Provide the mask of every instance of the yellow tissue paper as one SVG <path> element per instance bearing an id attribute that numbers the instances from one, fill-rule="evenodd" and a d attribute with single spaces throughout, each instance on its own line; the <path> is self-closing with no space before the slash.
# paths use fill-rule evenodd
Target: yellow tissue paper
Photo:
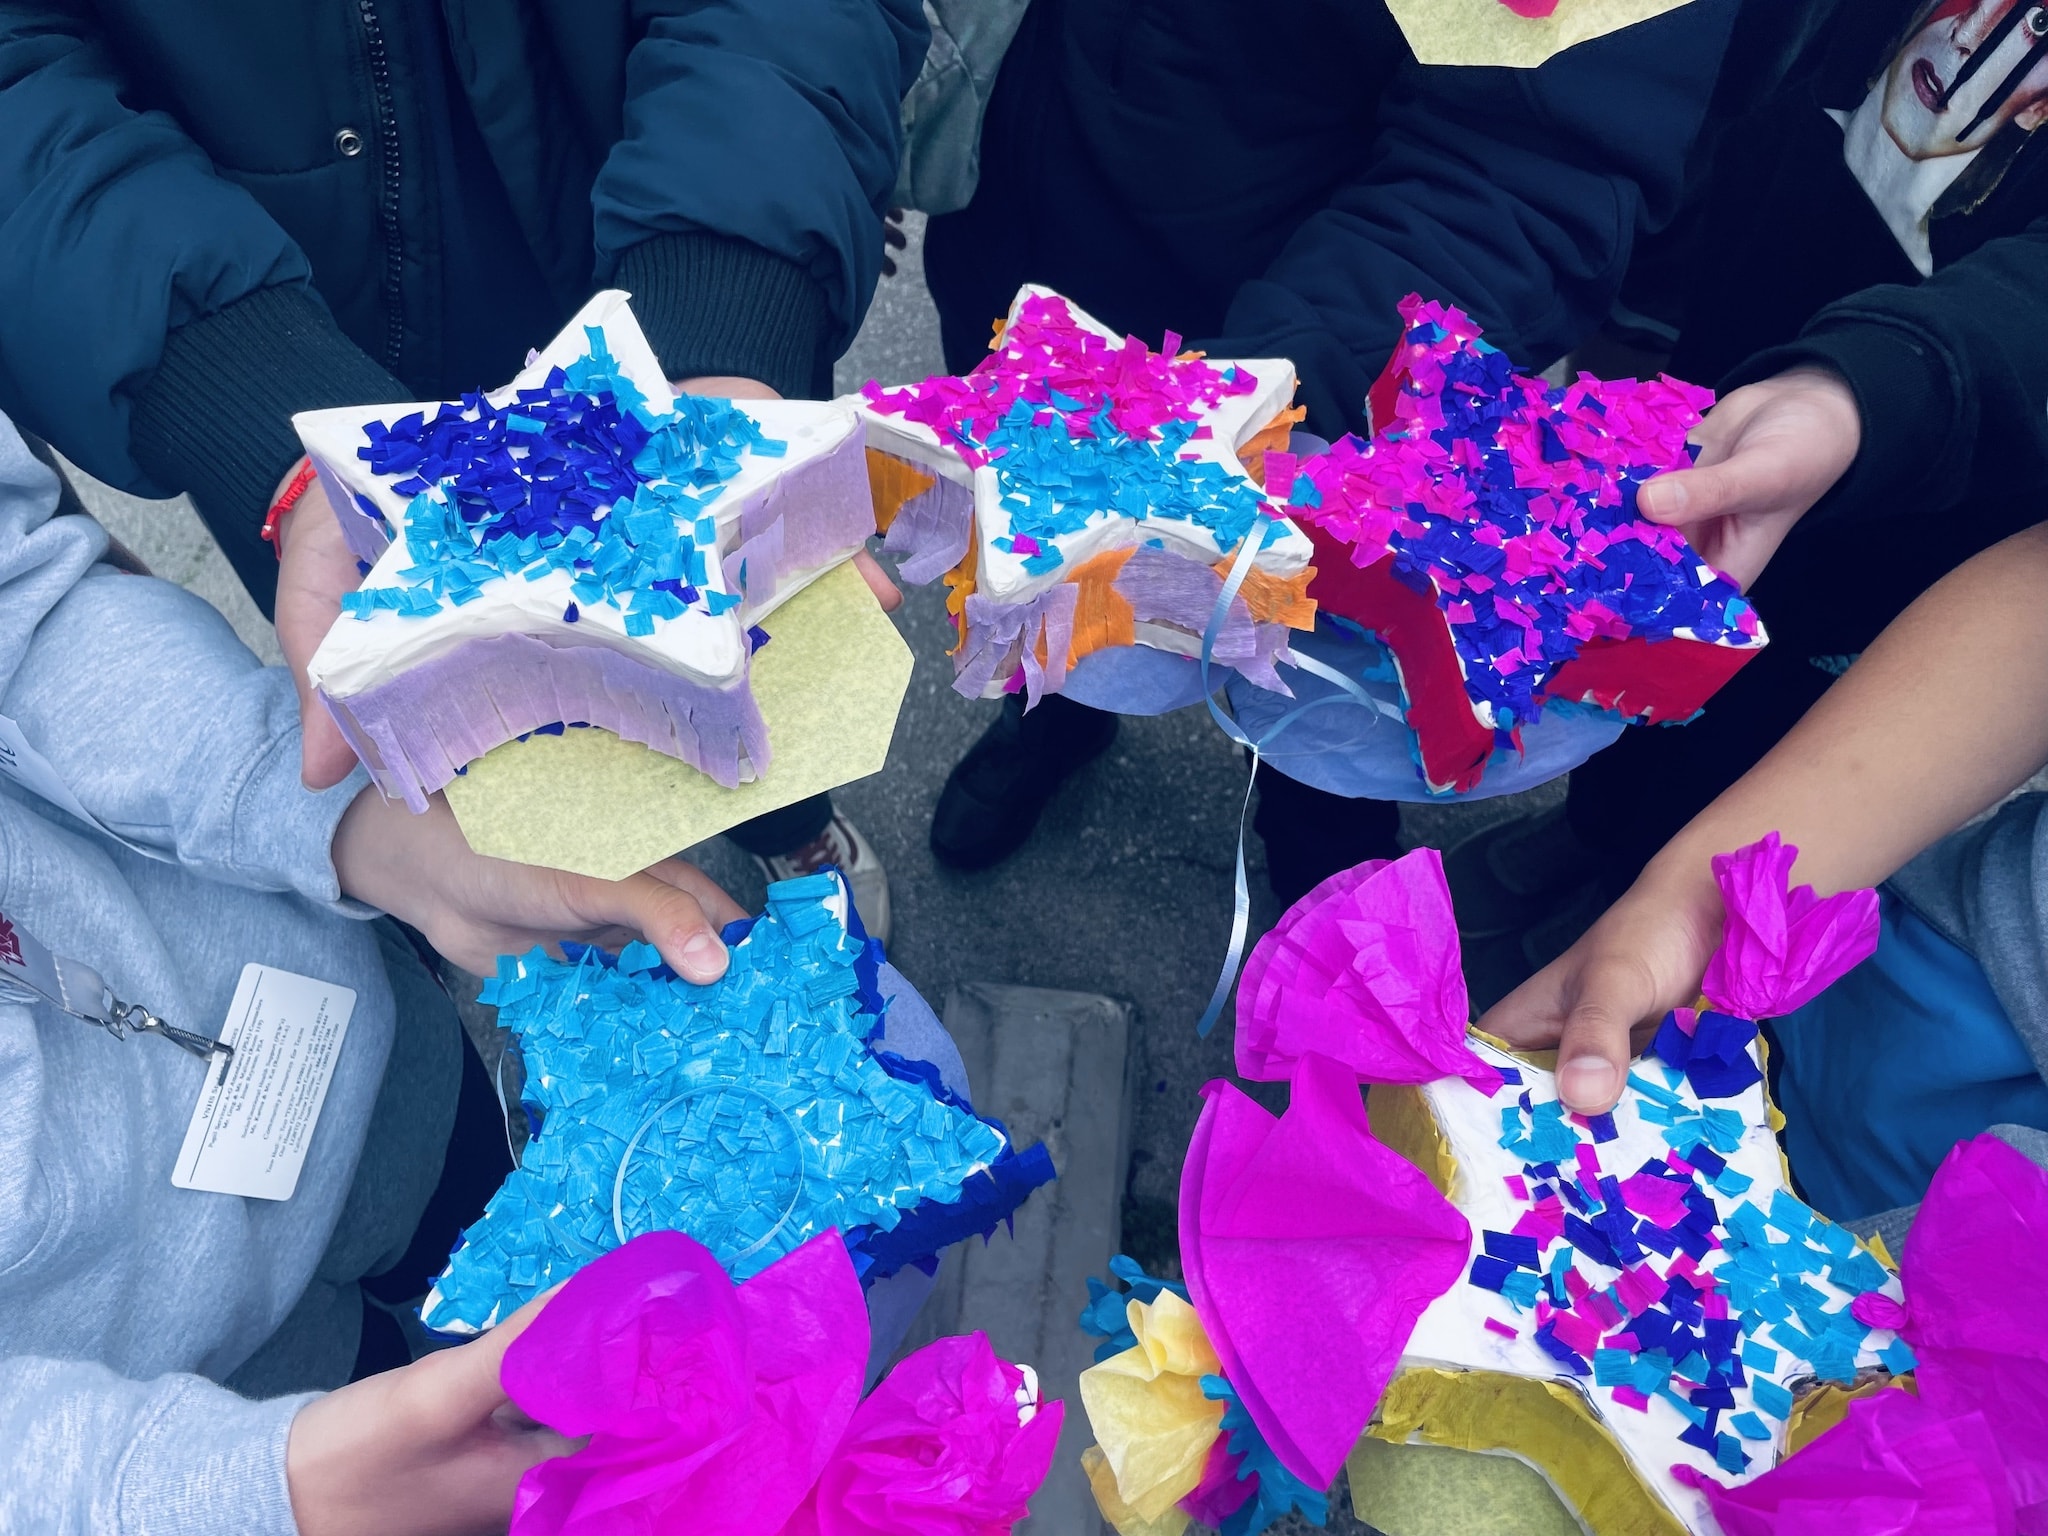
<path id="1" fill-rule="evenodd" d="M 1082 1467 L 1103 1517 L 1121 1536 L 1181 1536 L 1191 1522 L 1190 1517 L 1176 1505 L 1156 1519 L 1147 1520 L 1125 1503 L 1117 1486 L 1116 1477 L 1100 1447 L 1091 1444 L 1082 1454 Z"/>
<path id="2" fill-rule="evenodd" d="M 1366 1436 L 1346 1460 L 1353 1515 L 1386 1536 L 1584 1536 L 1584 1529 L 1540 1473 L 1514 1455 L 1478 1452 L 1425 1444 L 1391 1444 Z"/>
<path id="3" fill-rule="evenodd" d="M 1684 1527 L 1635 1474 L 1619 1445 L 1598 1422 L 1582 1395 L 1560 1382 L 1500 1373 L 1417 1367 L 1401 1371 L 1390 1384 L 1367 1435 L 1399 1445 L 1414 1439 L 1468 1451 L 1510 1453 L 1539 1470 L 1583 1526 L 1598 1536 L 1687 1536 Z M 1354 1479 L 1371 1477 L 1370 1463 L 1350 1468 Z M 1395 1536 L 1412 1534 L 1374 1521 Z M 1429 1530 L 1418 1528 L 1411 1536 L 1433 1536 Z"/>
<path id="4" fill-rule="evenodd" d="M 1561 0 L 1549 17 L 1527 18 L 1515 14 L 1500 0 L 1386 0 L 1418 62 L 1428 65 L 1475 65 L 1534 69 L 1559 52 L 1675 10 L 1689 0 Z"/>
<path id="5" fill-rule="evenodd" d="M 621 878 L 749 819 L 882 769 L 912 669 L 912 655 L 855 567 L 846 563 L 827 573 L 776 610 L 762 625 L 771 639 L 751 660 L 751 686 L 769 733 L 772 761 L 764 776 L 731 790 L 689 765 L 595 727 L 502 744 L 471 765 L 445 792 L 470 846 L 480 854 L 610 879 Z"/>
<path id="6" fill-rule="evenodd" d="M 1200 1483 L 1225 1407 L 1202 1396 L 1201 1377 L 1221 1374 L 1221 1365 L 1192 1307 L 1171 1292 L 1162 1292 L 1150 1305 L 1133 1300 L 1127 1305 L 1127 1317 L 1138 1344 L 1080 1373 L 1079 1393 L 1122 1509 L 1139 1522 L 1159 1522 Z M 1125 1525 L 1105 1502 L 1102 1510 L 1125 1536 L 1137 1536 L 1149 1528 L 1142 1524 Z"/>

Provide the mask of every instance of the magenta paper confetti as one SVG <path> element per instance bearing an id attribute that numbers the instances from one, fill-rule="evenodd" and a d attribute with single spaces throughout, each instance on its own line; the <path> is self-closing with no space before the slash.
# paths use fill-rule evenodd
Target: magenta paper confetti
<path id="1" fill-rule="evenodd" d="M 2048 1533 L 2048 1320 L 2035 1293 L 2044 1256 L 2048 1256 L 2048 1172 L 2003 1141 L 1987 1135 L 1958 1145 L 1938 1169 L 1905 1243 L 1901 1274 L 1909 1317 L 1903 1332 L 1919 1357 L 1918 1381 L 1923 1401 L 1954 1419 L 1991 1403 L 1990 1430 L 2002 1455 L 2022 1536 Z"/>
<path id="2" fill-rule="evenodd" d="M 1314 1051 L 1350 1067 L 1360 1082 L 1418 1084 L 1458 1075 L 1488 1096 L 1501 1086 L 1501 1076 L 1466 1045 L 1469 1009 L 1456 924 L 1438 852 L 1420 848 L 1395 861 L 1373 860 L 1330 877 L 1294 905 L 1255 947 L 1245 967 L 1238 991 L 1236 1061 L 1240 1075 L 1254 1081 L 1285 1081 L 1305 1054 Z"/>
<path id="3" fill-rule="evenodd" d="M 1062 1422 L 1063 1404 L 1043 1403 L 1027 1422 L 1020 1423 L 1021 1370 L 996 1356 L 983 1333 L 940 1339 L 902 1360 L 858 1410 L 813 1491 L 782 1536 L 1006 1536 L 1025 1515 L 1052 1462 Z"/>
<path id="4" fill-rule="evenodd" d="M 1819 899 L 1810 886 L 1791 887 L 1789 877 L 1799 851 L 1773 831 L 1756 843 L 1711 861 L 1727 913 L 1724 936 L 1705 971 L 1701 989 L 1716 1009 L 1747 1020 L 1775 1019 L 1798 1009 L 1875 951 L 1879 933 L 1878 900 L 1874 890 L 1847 891 Z"/>
<path id="5" fill-rule="evenodd" d="M 740 1286 L 733 1283 L 707 1248 L 678 1232 L 650 1232 L 592 1262 L 574 1277 L 505 1353 L 500 1376 L 508 1396 L 533 1419 L 571 1437 L 591 1437 L 582 1451 L 532 1467 L 520 1484 L 511 1527 L 514 1536 L 589 1536 L 622 1531 L 688 1531 L 694 1536 L 777 1536 L 816 1481 L 858 1404 L 870 1343 L 868 1313 L 842 1237 L 832 1230 L 816 1237 Z"/>
<path id="6" fill-rule="evenodd" d="M 1705 1493 L 1725 1536 L 2015 1536 L 2014 1514 L 1999 1475 L 1997 1451 L 1982 1412 L 1951 1419 L 1901 1389 L 1851 1403 L 1846 1419 L 1777 1467 L 1746 1484 L 1730 1489 L 1685 1464 L 1674 1466 L 1673 1475 Z"/>
<path id="7" fill-rule="evenodd" d="M 1280 1119 L 1222 1080 L 1210 1082 L 1185 1165 L 1180 1194 L 1181 1251 L 1188 1290 L 1229 1381 L 1282 1466 L 1313 1489 L 1328 1488 L 1374 1411 L 1424 1308 L 1458 1281 L 1470 1243 L 1469 1224 L 1417 1168 L 1373 1138 L 1353 1068 L 1311 1051 L 1294 1070 L 1290 1107 Z"/>

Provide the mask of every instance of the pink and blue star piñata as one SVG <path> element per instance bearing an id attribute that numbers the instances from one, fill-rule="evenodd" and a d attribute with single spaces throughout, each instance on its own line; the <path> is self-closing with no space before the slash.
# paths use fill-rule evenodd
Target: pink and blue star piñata
<path id="1" fill-rule="evenodd" d="M 1316 575 L 1308 590 L 1324 616 L 1365 629 L 1392 653 L 1423 778 L 1431 793 L 1472 790 L 1497 752 L 1519 750 L 1520 734 L 1551 705 L 1590 706 L 1640 723 L 1688 720 L 1766 641 L 1753 607 L 1673 530 L 1637 517 L 1634 493 L 1643 480 L 1693 462 L 1685 437 L 1711 402 L 1710 392 L 1665 377 L 1652 381 L 1581 379 L 1560 388 L 1521 375 L 1456 309 L 1410 296 L 1401 306 L 1407 334 L 1372 394 L 1373 419 L 1388 424 L 1369 444 L 1347 437 L 1315 457 L 1266 456 L 1266 485 L 1315 543 Z"/>
<path id="2" fill-rule="evenodd" d="M 1252 575 L 1224 618 L 1212 660 L 1267 686 L 1291 628 L 1308 628 L 1314 612 L 1303 594 L 1311 548 L 1247 472 L 1274 433 L 1284 442 L 1295 370 L 1283 359 L 1218 364 L 1182 351 L 1170 333 L 1159 352 L 1108 330 L 1055 294 L 1029 287 L 1021 291 L 989 357 L 964 377 L 939 376 L 899 390 L 869 384 L 854 403 L 867 423 L 878 520 L 912 583 L 947 576 L 958 637 L 955 687 L 971 697 L 1024 689 L 1032 702 L 1052 691 L 1139 713 L 1201 697 L 1197 657 L 1231 557 L 1248 537 L 1260 539 Z"/>

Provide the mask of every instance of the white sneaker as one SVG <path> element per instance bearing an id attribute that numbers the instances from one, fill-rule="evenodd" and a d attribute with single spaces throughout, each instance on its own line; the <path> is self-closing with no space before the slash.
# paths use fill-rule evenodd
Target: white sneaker
<path id="1" fill-rule="evenodd" d="M 817 838 L 791 852 L 773 857 L 753 856 L 769 882 L 803 877 L 828 864 L 836 865 L 847 878 L 856 908 L 868 934 L 887 945 L 891 935 L 891 902 L 886 870 L 872 846 L 843 813 L 835 810 L 832 819 Z"/>

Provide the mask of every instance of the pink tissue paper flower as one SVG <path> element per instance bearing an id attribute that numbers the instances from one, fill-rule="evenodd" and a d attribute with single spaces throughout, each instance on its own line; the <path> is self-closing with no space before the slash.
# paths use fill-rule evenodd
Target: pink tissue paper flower
<path id="1" fill-rule="evenodd" d="M 1988 1134 L 1958 1145 L 1937 1172 L 1906 1239 L 1900 1270 L 1908 1316 L 1904 1334 L 1918 1355 L 1917 1379 L 1922 1400 L 1953 1419 L 1993 1404 L 1987 1420 L 2004 1462 L 2021 1536 L 2048 1536 L 2048 1320 L 2029 1284 L 2048 1252 L 2048 1171 L 2006 1143 Z"/>
<path id="2" fill-rule="evenodd" d="M 1021 1418 L 1023 1372 L 995 1355 L 983 1333 L 940 1339 L 902 1360 L 858 1410 L 814 1490 L 784 1531 L 784 1536 L 1006 1536 L 1025 1515 L 1053 1460 L 1062 1423 L 1063 1405 L 1057 1401 L 1039 1404 L 1026 1422 Z"/>
<path id="3" fill-rule="evenodd" d="M 680 1232 L 650 1232 L 592 1262 L 571 1280 L 506 1352 L 500 1371 L 505 1391 L 524 1413 L 565 1435 L 591 1437 L 582 1451 L 534 1466 L 520 1483 L 511 1526 L 514 1536 L 592 1536 L 621 1532 L 688 1531 L 695 1536 L 776 1536 L 811 1489 L 858 1405 L 871 1337 L 863 1294 L 839 1234 L 823 1232 L 742 1285 L 734 1284 L 709 1250 Z"/>
<path id="4" fill-rule="evenodd" d="M 1313 1488 L 1327 1488 L 1367 1424 L 1423 1309 L 1458 1281 L 1471 1239 L 1468 1222 L 1414 1166 L 1373 1137 L 1353 1068 L 1311 1051 L 1293 1073 L 1290 1108 L 1277 1119 L 1228 1082 L 1210 1082 L 1185 1164 L 1180 1192 L 1181 1247 L 1186 1284 L 1228 1380 L 1281 1464 Z"/>
<path id="5" fill-rule="evenodd" d="M 1371 860 L 1326 879 L 1292 907 L 1253 949 L 1238 987 L 1236 1061 L 1240 1076 L 1256 1081 L 1285 1081 L 1306 1052 L 1315 1051 L 1350 1067 L 1360 1082 L 1423 1083 L 1457 1075 L 1489 1095 L 1500 1087 L 1501 1077 L 1466 1045 L 1469 1007 L 1451 898 L 1437 851 L 1420 848 L 1395 861 Z"/>
<path id="6" fill-rule="evenodd" d="M 1982 1412 L 1952 1420 L 1903 1390 L 1889 1390 L 1851 1404 L 1846 1418 L 1776 1468 L 1731 1490 L 1684 1463 L 1672 1467 L 1674 1476 L 1705 1493 L 1725 1536 L 1954 1536 L 2015 1536 L 2013 1509 L 1997 1472 L 1997 1453 Z"/>
<path id="7" fill-rule="evenodd" d="M 1874 890 L 1845 891 L 1822 899 L 1809 886 L 1790 887 L 1789 878 L 1798 850 L 1773 831 L 1756 843 L 1711 861 L 1727 914 L 1722 943 L 1708 963 L 1701 987 L 1715 1009 L 1746 1019 L 1771 1019 L 1795 1011 L 1875 951 L 1879 932 L 1878 900 Z"/>

